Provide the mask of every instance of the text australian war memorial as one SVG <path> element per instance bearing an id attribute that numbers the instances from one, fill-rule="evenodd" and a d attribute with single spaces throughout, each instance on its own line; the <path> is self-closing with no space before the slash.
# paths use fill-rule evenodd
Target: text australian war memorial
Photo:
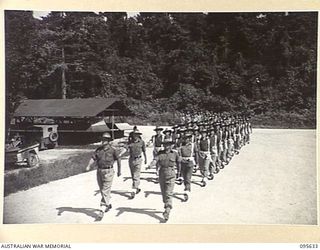
<path id="1" fill-rule="evenodd" d="M 316 109 L 318 12 L 248 12 L 218 13 L 142 12 L 138 13 L 116 12 L 82 12 L 50 11 L 40 16 L 36 11 L 6 10 L 5 15 L 5 49 L 6 121 L 4 223 L 11 223 L 158 223 L 194 223 L 317 224 L 316 167 Z M 52 183 L 50 192 L 53 196 L 41 212 L 15 209 L 17 204 L 23 202 L 28 208 L 28 197 L 41 200 L 48 183 Z M 73 190 L 68 185 L 83 183 L 95 191 L 94 195 L 86 189 L 81 200 L 70 191 L 67 202 L 56 190 Z M 196 205 L 205 198 L 207 203 L 199 210 Z M 240 211 L 232 204 L 237 204 L 248 208 Z M 49 215 L 52 209 L 57 211 L 57 216 Z M 212 206 L 217 213 L 210 213 Z"/>

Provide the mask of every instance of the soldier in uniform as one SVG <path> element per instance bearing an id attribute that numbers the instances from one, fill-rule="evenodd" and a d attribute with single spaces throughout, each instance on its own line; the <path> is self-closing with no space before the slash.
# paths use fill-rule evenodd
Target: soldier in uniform
<path id="1" fill-rule="evenodd" d="M 199 160 L 198 158 L 199 167 L 202 177 L 202 186 L 205 186 L 206 184 L 205 179 L 208 179 L 209 175 L 209 166 L 211 161 L 210 146 L 210 140 L 207 135 L 207 130 L 205 129 L 204 128 L 201 132 L 202 136 L 199 142 Z"/>
<path id="2" fill-rule="evenodd" d="M 129 133 L 128 139 L 128 143 L 131 143 L 133 140 L 133 133 L 137 131 L 138 131 L 137 126 L 134 126 L 133 129 L 133 131 Z"/>
<path id="3" fill-rule="evenodd" d="M 193 134 L 194 134 L 193 138 L 193 142 L 197 144 L 198 144 L 199 140 L 200 140 L 201 136 L 199 132 L 199 127 L 197 126 L 196 125 L 193 129 Z"/>
<path id="4" fill-rule="evenodd" d="M 225 163 L 225 164 L 227 163 L 227 159 L 228 145 L 228 133 L 227 126 L 226 124 L 224 125 L 223 126 L 222 142 L 223 148 L 222 153 L 221 157 L 222 155 L 221 161 Z"/>
<path id="5" fill-rule="evenodd" d="M 118 177 L 121 176 L 121 160 L 119 154 L 115 148 L 111 146 L 110 142 L 112 141 L 111 135 L 108 133 L 104 133 L 102 137 L 102 145 L 95 150 L 94 154 L 86 167 L 86 171 L 89 171 L 92 164 L 96 161 L 97 169 L 97 180 L 99 188 L 102 198 L 101 197 L 100 207 L 99 218 L 102 219 L 104 215 L 104 213 L 109 211 L 112 207 L 110 203 L 111 195 L 111 188 L 115 172 L 113 168 L 114 161 L 117 161 L 118 168 L 117 175 Z"/>
<path id="6" fill-rule="evenodd" d="M 248 145 L 250 142 L 250 135 L 252 132 L 252 128 L 249 118 L 246 118 L 245 125 L 246 142 Z"/>
<path id="7" fill-rule="evenodd" d="M 216 174 L 219 172 L 218 161 L 218 140 L 217 131 L 217 127 L 213 128 L 211 128 L 210 142 L 210 146 L 211 160 L 212 160 L 211 162 L 210 175 L 215 174 Z"/>
<path id="8" fill-rule="evenodd" d="M 176 142 L 176 147 L 177 149 L 181 146 L 183 141 L 184 141 L 185 138 L 184 137 L 186 132 L 186 128 L 182 125 L 181 125 L 179 130 L 178 131 L 179 137 Z"/>
<path id="9" fill-rule="evenodd" d="M 164 134 L 164 138 L 162 139 L 167 140 L 173 141 L 172 140 L 172 130 L 168 129 L 166 129 L 162 132 Z"/>
<path id="10" fill-rule="evenodd" d="M 186 128 L 183 126 L 181 126 L 178 132 L 179 133 L 179 137 L 176 142 L 174 148 L 175 146 L 175 149 L 179 151 L 179 150 L 181 146 L 185 140 L 185 138 Z M 177 165 L 177 169 L 176 180 L 178 185 L 181 185 L 183 181 L 183 179 L 181 173 L 181 166 L 180 163 L 178 167 Z"/>
<path id="11" fill-rule="evenodd" d="M 244 124 L 243 120 L 241 120 L 240 127 L 240 132 L 241 138 L 240 142 L 241 148 L 245 145 L 245 137 Z"/>
<path id="12" fill-rule="evenodd" d="M 135 194 L 137 194 L 142 190 L 139 188 L 140 182 L 140 177 L 142 162 L 142 153 L 144 157 L 144 164 L 147 164 L 146 150 L 145 143 L 141 138 L 141 134 L 137 129 L 132 135 L 133 138 L 131 143 L 128 144 L 129 154 L 129 166 L 133 183 L 132 185 L 132 189 L 136 191 L 132 191 L 132 200 L 135 196 Z"/>
<path id="13" fill-rule="evenodd" d="M 239 150 L 241 149 L 241 141 L 240 126 L 239 122 L 237 120 L 236 124 L 235 133 L 235 154 L 239 154 Z"/>
<path id="14" fill-rule="evenodd" d="M 234 138 L 232 128 L 233 124 L 230 124 L 228 128 L 227 143 L 227 154 L 226 156 L 227 160 L 226 164 L 230 164 L 229 163 L 234 155 L 234 143 L 233 136 Z"/>
<path id="15" fill-rule="evenodd" d="M 173 132 L 172 133 L 172 141 L 176 144 L 179 137 L 178 131 L 179 125 L 174 125 L 172 128 Z"/>
<path id="16" fill-rule="evenodd" d="M 199 142 L 201 138 L 201 135 L 199 131 L 200 131 L 200 129 L 196 124 L 193 129 L 193 134 L 192 141 L 196 146 L 198 150 L 199 147 Z M 196 162 L 194 167 L 193 169 L 193 173 L 196 173 L 197 169 L 198 161 L 198 152 L 197 155 L 195 159 Z"/>
<path id="17" fill-rule="evenodd" d="M 148 146 L 151 142 L 152 143 L 154 147 L 153 154 L 153 159 L 152 161 L 147 168 L 148 169 L 149 169 L 155 166 L 156 163 L 155 158 L 160 150 L 162 149 L 163 135 L 162 136 L 161 132 L 164 129 L 157 126 L 156 127 L 154 130 L 156 133 L 156 135 L 153 135 L 149 142 L 148 141 Z"/>
<path id="18" fill-rule="evenodd" d="M 172 198 L 175 182 L 176 175 L 175 170 L 176 167 L 180 168 L 180 158 L 177 152 L 172 149 L 174 142 L 172 141 L 163 141 L 164 150 L 160 151 L 156 158 L 156 168 L 158 173 L 161 192 L 165 210 L 163 214 L 165 221 L 169 220 L 169 215 L 172 208 Z"/>
<path id="19" fill-rule="evenodd" d="M 185 188 L 184 191 L 191 193 L 191 180 L 194 166 L 196 165 L 196 159 L 198 152 L 197 145 L 192 140 L 192 134 L 188 134 L 185 136 L 185 140 L 180 147 L 178 152 L 181 158 L 181 173 L 182 175 Z M 187 193 L 185 195 L 185 200 L 188 200 L 189 197 Z"/>

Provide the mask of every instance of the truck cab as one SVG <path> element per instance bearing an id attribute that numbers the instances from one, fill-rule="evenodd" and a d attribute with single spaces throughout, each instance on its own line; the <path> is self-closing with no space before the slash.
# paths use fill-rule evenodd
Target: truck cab
<path id="1" fill-rule="evenodd" d="M 20 126 L 23 124 L 19 124 L 19 126 L 13 126 L 10 130 L 10 135 L 14 136 L 15 135 L 17 134 L 22 135 L 27 143 L 39 143 L 39 148 L 40 150 L 51 149 L 55 148 L 58 144 L 58 137 L 59 139 L 58 130 L 58 125 L 56 124 L 28 124 L 28 126 Z"/>
<path id="2" fill-rule="evenodd" d="M 38 140 L 40 144 L 40 149 L 51 149 L 55 148 L 58 144 L 58 137 L 59 139 L 58 132 L 58 125 L 52 124 L 45 125 L 41 124 L 43 125 L 34 125 L 34 127 L 39 128 L 41 129 L 40 134 L 40 136 L 42 131 L 42 135 Z"/>

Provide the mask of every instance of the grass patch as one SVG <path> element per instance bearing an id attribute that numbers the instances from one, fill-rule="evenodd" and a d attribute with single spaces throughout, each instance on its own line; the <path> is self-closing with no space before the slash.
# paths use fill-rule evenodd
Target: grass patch
<path id="1" fill-rule="evenodd" d="M 44 164 L 40 165 L 39 167 L 29 168 L 23 168 L 11 171 L 6 171 L 4 178 L 4 195 L 6 196 L 12 193 L 27 189 L 47 183 L 51 181 L 57 180 L 65 178 L 85 172 L 85 169 L 92 155 L 92 152 L 84 152 L 77 155 L 71 156 L 65 159 L 58 160 Z"/>

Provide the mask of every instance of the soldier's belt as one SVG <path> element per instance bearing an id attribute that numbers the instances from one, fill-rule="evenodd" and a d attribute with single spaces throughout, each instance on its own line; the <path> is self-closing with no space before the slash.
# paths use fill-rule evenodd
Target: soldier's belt
<path id="1" fill-rule="evenodd" d="M 175 168 L 177 166 L 161 166 L 160 169 L 168 169 Z"/>
<path id="2" fill-rule="evenodd" d="M 97 168 L 101 170 L 104 169 L 112 169 L 114 167 L 112 166 L 108 166 L 104 167 L 99 167 Z"/>
<path id="3" fill-rule="evenodd" d="M 184 160 L 188 161 L 193 160 L 193 157 L 189 156 L 191 157 L 182 157 L 182 160 Z"/>
<path id="4" fill-rule="evenodd" d="M 210 154 L 210 152 L 208 151 L 199 151 L 199 153 L 204 154 Z"/>
<path id="5" fill-rule="evenodd" d="M 209 160 L 211 155 L 209 151 L 199 151 L 199 156 L 204 159 L 207 159 L 208 158 Z"/>
<path id="6" fill-rule="evenodd" d="M 131 156 L 129 157 L 135 160 L 135 159 L 139 159 L 143 156 L 140 155 L 138 156 Z"/>
<path id="7" fill-rule="evenodd" d="M 192 162 L 194 166 L 195 164 L 195 162 L 194 157 L 182 157 L 182 158 L 181 162 L 184 163 L 188 163 Z"/>

